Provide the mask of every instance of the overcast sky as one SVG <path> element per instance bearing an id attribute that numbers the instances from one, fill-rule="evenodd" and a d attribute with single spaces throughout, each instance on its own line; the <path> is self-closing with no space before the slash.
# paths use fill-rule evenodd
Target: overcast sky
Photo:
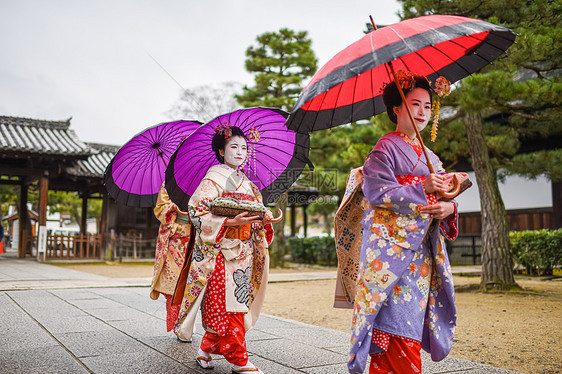
<path id="1" fill-rule="evenodd" d="M 152 60 L 151 55 L 185 88 L 235 81 L 253 86 L 253 78 L 244 70 L 245 50 L 255 43 L 257 35 L 287 27 L 297 31 L 308 31 L 321 66 L 342 49 L 362 36 L 370 14 L 380 25 L 399 22 L 397 1 L 367 0 L 231 0 L 200 1 L 192 0 L 48 0 L 0 0 L 0 114 L 49 120 L 62 120 L 72 117 L 71 126 L 83 141 L 121 145 L 143 129 L 171 119 L 166 113 L 180 96 L 181 88 Z"/>

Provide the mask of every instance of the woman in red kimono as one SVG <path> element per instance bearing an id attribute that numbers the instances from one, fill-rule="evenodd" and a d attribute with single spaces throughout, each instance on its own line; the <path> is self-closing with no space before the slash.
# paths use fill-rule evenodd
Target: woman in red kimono
<path id="1" fill-rule="evenodd" d="M 248 359 L 244 334 L 256 323 L 264 299 L 269 266 L 268 246 L 273 239 L 272 214 L 268 211 L 263 220 L 243 213 L 231 218 L 212 214 L 210 207 L 213 200 L 219 197 L 228 197 L 263 205 L 260 191 L 246 176 L 242 168 L 248 154 L 246 137 L 242 130 L 236 127 L 223 127 L 213 137 L 212 145 L 220 164 L 209 169 L 188 203 L 190 219 L 196 230 L 195 242 L 192 259 L 179 318 L 176 326 L 188 332 L 201 305 L 203 325 L 206 331 L 201 343 L 196 361 L 202 368 L 214 368 L 214 362 L 210 354 L 223 355 L 233 366 L 233 373 L 262 373 Z"/>
<path id="2" fill-rule="evenodd" d="M 190 226 L 189 219 L 185 212 L 181 212 L 177 205 L 171 201 L 163 183 L 160 189 L 154 211 L 155 216 L 161 223 L 159 229 L 156 249 L 154 269 L 150 292 L 150 297 L 154 300 L 158 299 L 161 293 L 166 299 L 166 315 L 167 331 L 171 331 L 174 327 L 180 310 L 179 306 L 172 306 L 171 303 L 173 293 L 181 270 L 185 260 L 187 244 L 189 242 Z M 189 343 L 190 339 L 186 339 L 181 336 L 181 330 L 176 333 L 178 340 Z"/>

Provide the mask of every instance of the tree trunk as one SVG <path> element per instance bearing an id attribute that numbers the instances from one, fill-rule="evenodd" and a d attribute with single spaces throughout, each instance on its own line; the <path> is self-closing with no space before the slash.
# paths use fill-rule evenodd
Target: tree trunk
<path id="1" fill-rule="evenodd" d="M 468 144 L 472 158 L 472 164 L 476 177 L 480 196 L 482 220 L 482 266 L 481 287 L 486 290 L 493 289 L 504 290 L 516 286 L 513 275 L 513 260 L 510 247 L 509 234 L 504 204 L 498 186 L 496 173 L 491 164 L 484 135 L 482 118 L 479 112 L 468 112 L 464 117 L 467 133 Z"/>
<path id="2" fill-rule="evenodd" d="M 282 220 L 278 222 L 273 224 L 274 234 L 274 239 L 270 247 L 270 258 L 272 267 L 284 266 L 284 259 L 286 252 L 286 243 L 285 239 L 284 230 L 286 215 L 286 210 L 288 199 L 288 193 L 287 191 L 280 195 L 275 204 L 275 209 L 274 216 L 277 216 L 279 208 L 283 212 L 283 216 Z"/>
<path id="3" fill-rule="evenodd" d="M 331 237 L 332 227 L 332 220 L 329 213 L 325 213 L 323 214 L 324 224 L 324 229 L 328 236 Z"/>

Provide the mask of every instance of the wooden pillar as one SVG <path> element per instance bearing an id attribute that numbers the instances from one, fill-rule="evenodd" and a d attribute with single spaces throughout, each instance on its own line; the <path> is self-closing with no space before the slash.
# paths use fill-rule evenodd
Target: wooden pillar
<path id="1" fill-rule="evenodd" d="M 291 223 L 290 221 L 291 227 L 291 237 L 295 237 L 296 233 L 296 208 L 295 204 L 293 204 L 290 206 L 291 216 Z"/>
<path id="2" fill-rule="evenodd" d="M 85 193 L 82 197 L 82 201 L 81 222 L 81 228 L 80 233 L 84 235 L 88 234 L 87 233 L 87 212 L 88 198 L 86 194 Z"/>
<path id="3" fill-rule="evenodd" d="M 308 206 L 308 204 L 306 204 L 302 206 L 303 208 L 303 223 L 304 233 L 304 237 L 307 237 L 307 224 L 308 219 L 306 210 Z"/>
<path id="4" fill-rule="evenodd" d="M 20 187 L 20 203 L 18 211 L 18 258 L 26 258 L 27 240 L 27 217 L 28 213 L 27 209 L 28 187 L 23 181 Z"/>
<path id="5" fill-rule="evenodd" d="M 47 214 L 48 192 L 48 173 L 49 172 L 45 171 L 39 180 L 39 199 L 38 218 L 37 241 L 37 258 L 41 261 L 45 261 L 46 257 L 46 239 L 47 231 L 46 233 Z"/>
<path id="6" fill-rule="evenodd" d="M 109 242 L 108 231 L 108 210 L 109 198 L 107 192 L 101 192 L 102 200 L 102 208 L 99 227 L 98 228 L 98 234 L 102 235 L 100 255 L 103 257 L 104 256 Z M 115 254 L 113 253 L 112 257 Z"/>

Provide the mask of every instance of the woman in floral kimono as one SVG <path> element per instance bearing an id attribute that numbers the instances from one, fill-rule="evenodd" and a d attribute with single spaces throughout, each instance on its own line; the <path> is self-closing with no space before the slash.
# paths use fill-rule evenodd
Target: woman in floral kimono
<path id="1" fill-rule="evenodd" d="M 437 156 L 428 150 L 429 157 L 437 170 L 437 174 L 429 174 L 427 163 L 407 112 L 406 105 L 410 107 L 417 126 L 420 131 L 426 127 L 431 116 L 433 90 L 425 77 L 402 72 L 400 81 L 406 96 L 406 102 L 402 101 L 394 81 L 385 87 L 383 97 L 390 119 L 397 124 L 396 131 L 385 135 L 378 142 L 364 163 L 362 190 L 369 204 L 362 221 L 363 231 L 361 252 L 352 325 L 352 345 L 348 367 L 350 372 L 363 373 L 369 354 L 371 358 L 369 373 L 421 373 L 421 348 L 429 352 L 434 362 L 443 359 L 450 352 L 456 320 L 453 282 L 443 236 L 453 241 L 457 235 L 457 213 L 455 201 L 437 201 L 435 193 L 448 191 L 449 181 Z"/>
<path id="2" fill-rule="evenodd" d="M 198 309 L 202 306 L 202 321 L 206 331 L 201 343 L 196 361 L 202 368 L 214 368 L 211 354 L 223 355 L 233 366 L 233 373 L 262 373 L 248 359 L 245 338 L 245 332 L 256 323 L 264 299 L 269 267 L 268 246 L 273 239 L 272 214 L 268 211 L 263 220 L 244 212 L 233 218 L 215 215 L 210 212 L 210 203 L 217 197 L 228 197 L 262 203 L 261 193 L 241 169 L 247 155 L 247 141 L 243 131 L 236 127 L 220 128 L 213 138 L 212 145 L 220 164 L 210 168 L 189 201 L 189 214 L 196 231 L 195 243 L 192 260 L 179 318 L 176 327 L 189 332 Z"/>
<path id="3" fill-rule="evenodd" d="M 180 310 L 179 306 L 171 306 L 172 296 L 181 270 L 185 260 L 187 244 L 189 242 L 190 228 L 189 217 L 183 212 L 171 201 L 163 183 L 160 189 L 154 211 L 155 216 L 161 223 L 159 229 L 156 250 L 153 277 L 150 292 L 150 297 L 155 301 L 161 294 L 165 295 L 167 316 L 166 315 L 167 331 L 171 331 L 174 327 Z M 187 342 L 191 339 L 184 339 L 181 335 L 177 334 L 178 341 Z"/>

